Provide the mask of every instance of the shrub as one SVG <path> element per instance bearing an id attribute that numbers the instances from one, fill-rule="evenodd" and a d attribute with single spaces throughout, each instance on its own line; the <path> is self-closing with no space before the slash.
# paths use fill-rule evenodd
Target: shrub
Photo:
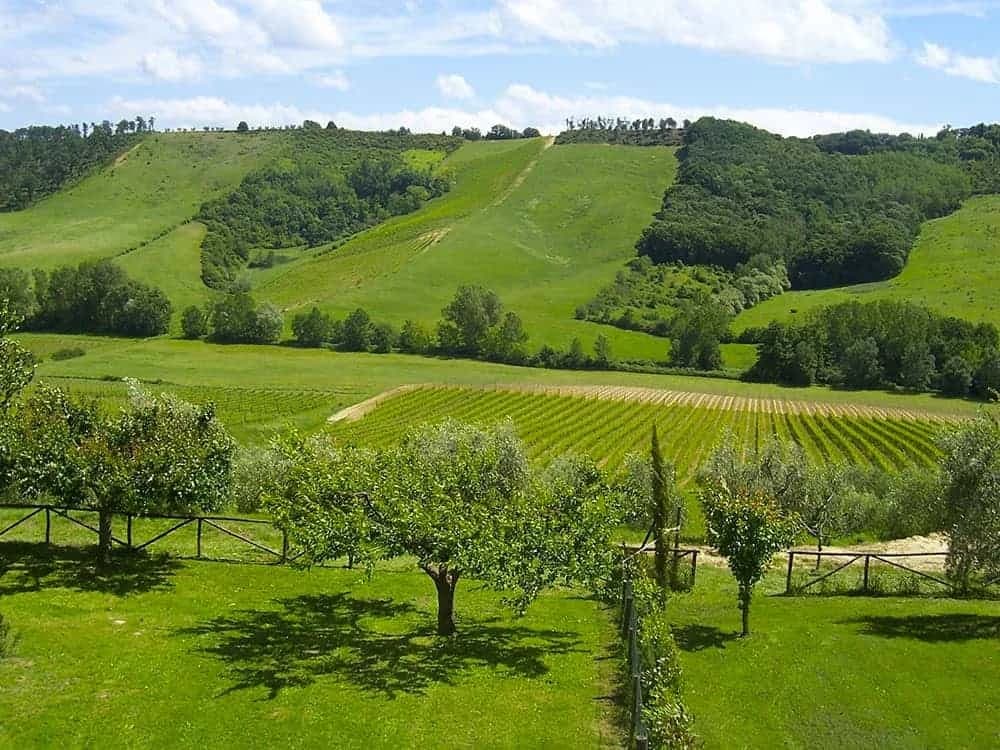
<path id="1" fill-rule="evenodd" d="M 82 347 L 69 347 L 57 350 L 51 355 L 51 359 L 55 361 L 63 361 L 84 356 L 86 352 Z"/>
<path id="2" fill-rule="evenodd" d="M 208 332 L 208 317 L 202 309 L 196 306 L 190 306 L 184 310 L 182 314 L 181 323 L 183 335 L 187 339 L 196 339 L 204 337 Z"/>

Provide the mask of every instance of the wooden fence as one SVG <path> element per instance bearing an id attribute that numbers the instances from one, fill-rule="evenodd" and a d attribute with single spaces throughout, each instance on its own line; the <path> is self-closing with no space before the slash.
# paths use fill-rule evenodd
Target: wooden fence
<path id="1" fill-rule="evenodd" d="M 119 517 L 124 516 L 126 523 L 126 539 L 112 535 L 112 542 L 131 551 L 141 551 L 149 548 L 192 524 L 196 525 L 196 558 L 203 558 L 203 533 L 206 527 L 235 539 L 242 544 L 264 553 L 278 562 L 285 563 L 295 559 L 302 554 L 290 555 L 288 532 L 278 529 L 270 520 L 225 516 L 146 514 L 139 516 L 132 514 L 114 514 Z M 99 528 L 73 516 L 69 512 L 96 514 L 96 510 L 70 508 L 65 506 L 43 505 L 0 504 L 0 509 L 11 509 L 25 511 L 25 515 L 0 530 L 0 539 L 31 519 L 43 513 L 45 517 L 44 542 L 51 545 L 53 517 L 60 518 L 99 536 Z M 266 526 L 280 531 L 282 540 L 281 549 L 277 550 L 223 525 L 232 523 Z M 175 522 L 168 528 L 141 542 L 135 539 L 134 522 L 137 518 Z"/>
<path id="2" fill-rule="evenodd" d="M 944 578 L 906 564 L 905 561 L 917 558 L 945 558 L 948 552 L 904 553 L 862 552 L 825 552 L 798 550 L 789 550 L 785 593 L 802 592 L 850 568 L 856 563 L 863 560 L 862 590 L 867 593 L 871 591 L 871 570 L 873 561 L 907 572 L 940 585 L 950 590 L 954 588 L 953 583 Z M 815 560 L 817 569 L 822 560 L 828 558 L 846 561 L 798 586 L 793 585 L 793 573 L 796 557 L 811 559 Z"/>
<path id="3" fill-rule="evenodd" d="M 639 647 L 638 616 L 635 602 L 632 581 L 627 574 L 623 584 L 622 603 L 622 637 L 626 640 L 627 652 L 627 665 L 630 695 L 629 706 L 629 747 L 638 750 L 647 750 L 649 746 L 648 732 L 642 716 L 643 698 L 642 667 L 642 655 Z"/>

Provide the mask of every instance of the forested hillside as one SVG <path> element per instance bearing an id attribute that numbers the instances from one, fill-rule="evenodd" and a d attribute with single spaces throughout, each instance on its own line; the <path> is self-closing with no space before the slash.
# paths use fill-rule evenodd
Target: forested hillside
<path id="1" fill-rule="evenodd" d="M 0 212 L 21 210 L 42 198 L 56 192 L 72 179 L 83 176 L 96 167 L 106 163 L 133 144 L 146 127 L 145 121 L 138 117 L 137 122 L 126 121 L 131 127 L 120 125 L 115 131 L 107 120 L 101 124 L 48 127 L 40 126 L 21 128 L 11 132 L 0 130 Z M 135 126 L 141 121 L 141 131 Z"/>
<path id="2" fill-rule="evenodd" d="M 282 158 L 248 175 L 234 192 L 203 205 L 197 217 L 208 229 L 202 245 L 202 278 L 207 286 L 220 289 L 231 288 L 246 265 L 270 266 L 289 258 L 272 252 L 283 248 L 310 247 L 333 242 L 393 216 L 413 211 L 429 199 L 444 194 L 450 185 L 446 174 L 432 172 L 432 166 L 462 143 L 459 139 L 442 136 L 415 136 L 403 133 L 369 133 L 332 128 L 311 127 L 289 133 Z"/>

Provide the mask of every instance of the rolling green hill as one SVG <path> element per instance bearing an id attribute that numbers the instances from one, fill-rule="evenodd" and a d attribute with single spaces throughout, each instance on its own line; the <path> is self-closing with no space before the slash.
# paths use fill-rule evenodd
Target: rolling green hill
<path id="1" fill-rule="evenodd" d="M 989 322 L 1000 325 L 1000 299 L 995 291 L 1000 287 L 1000 195 L 973 197 L 958 211 L 952 215 L 925 223 L 906 266 L 900 275 L 888 281 L 822 290 L 786 292 L 740 314 L 735 321 L 736 330 L 765 325 L 774 319 L 786 321 L 817 307 L 852 300 L 866 301 L 885 298 L 899 299 L 923 303 L 943 313 L 978 322 Z"/>
<path id="2" fill-rule="evenodd" d="M 634 243 L 676 170 L 672 149 L 593 145 L 551 146 L 551 139 L 468 143 L 441 161 L 441 154 L 407 153 L 407 162 L 445 170 L 454 177 L 452 191 L 411 214 L 393 218 L 338 245 L 291 252 L 294 261 L 250 272 L 256 297 L 276 302 L 290 315 L 315 305 L 340 315 L 363 305 L 375 318 L 399 324 L 409 317 L 432 325 L 458 285 L 474 283 L 494 288 L 508 308 L 521 314 L 534 348 L 544 344 L 564 348 L 577 336 L 588 348 L 600 332 L 610 337 L 615 357 L 663 359 L 667 345 L 662 339 L 573 319 L 575 308 L 594 295 L 634 252 Z M 177 314 L 187 305 L 204 303 L 214 293 L 201 283 L 199 257 L 204 228 L 192 219 L 203 202 L 232 191 L 249 171 L 285 158 L 296 145 L 294 133 L 272 132 L 248 135 L 230 133 L 157 134 L 149 137 L 104 170 L 22 212 L 0 216 L 0 265 L 41 268 L 112 256 L 135 278 L 162 288 L 172 300 Z"/>

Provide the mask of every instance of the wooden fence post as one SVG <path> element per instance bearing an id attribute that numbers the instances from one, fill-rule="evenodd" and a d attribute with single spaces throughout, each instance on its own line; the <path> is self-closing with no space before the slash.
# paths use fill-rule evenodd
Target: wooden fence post
<path id="1" fill-rule="evenodd" d="M 864 569 L 863 578 L 863 590 L 867 593 L 869 590 L 869 579 L 870 559 L 870 555 L 865 555 Z"/>
<path id="2" fill-rule="evenodd" d="M 127 516 L 127 546 L 129 550 L 132 550 L 134 546 L 133 543 L 133 516 L 130 512 Z"/>
<path id="3" fill-rule="evenodd" d="M 785 593 L 787 594 L 791 593 L 794 558 L 795 552 L 790 550 L 788 552 L 788 563 L 786 581 L 786 589 Z"/>
<path id="4" fill-rule="evenodd" d="M 198 559 L 202 557 L 202 536 L 203 520 L 200 516 L 197 519 L 197 528 L 196 535 L 197 547 L 197 551 L 196 555 Z"/>
<path id="5" fill-rule="evenodd" d="M 49 507 L 45 507 L 45 518 L 46 522 L 45 527 L 45 542 L 47 546 L 51 546 L 51 512 Z"/>
<path id="6" fill-rule="evenodd" d="M 287 530 L 283 528 L 282 533 L 282 544 L 281 563 L 287 563 L 288 558 L 289 546 L 289 539 Z"/>
<path id="7" fill-rule="evenodd" d="M 691 576 L 691 586 L 693 589 L 695 582 L 696 576 L 697 564 L 698 550 L 693 550 L 692 553 Z"/>

